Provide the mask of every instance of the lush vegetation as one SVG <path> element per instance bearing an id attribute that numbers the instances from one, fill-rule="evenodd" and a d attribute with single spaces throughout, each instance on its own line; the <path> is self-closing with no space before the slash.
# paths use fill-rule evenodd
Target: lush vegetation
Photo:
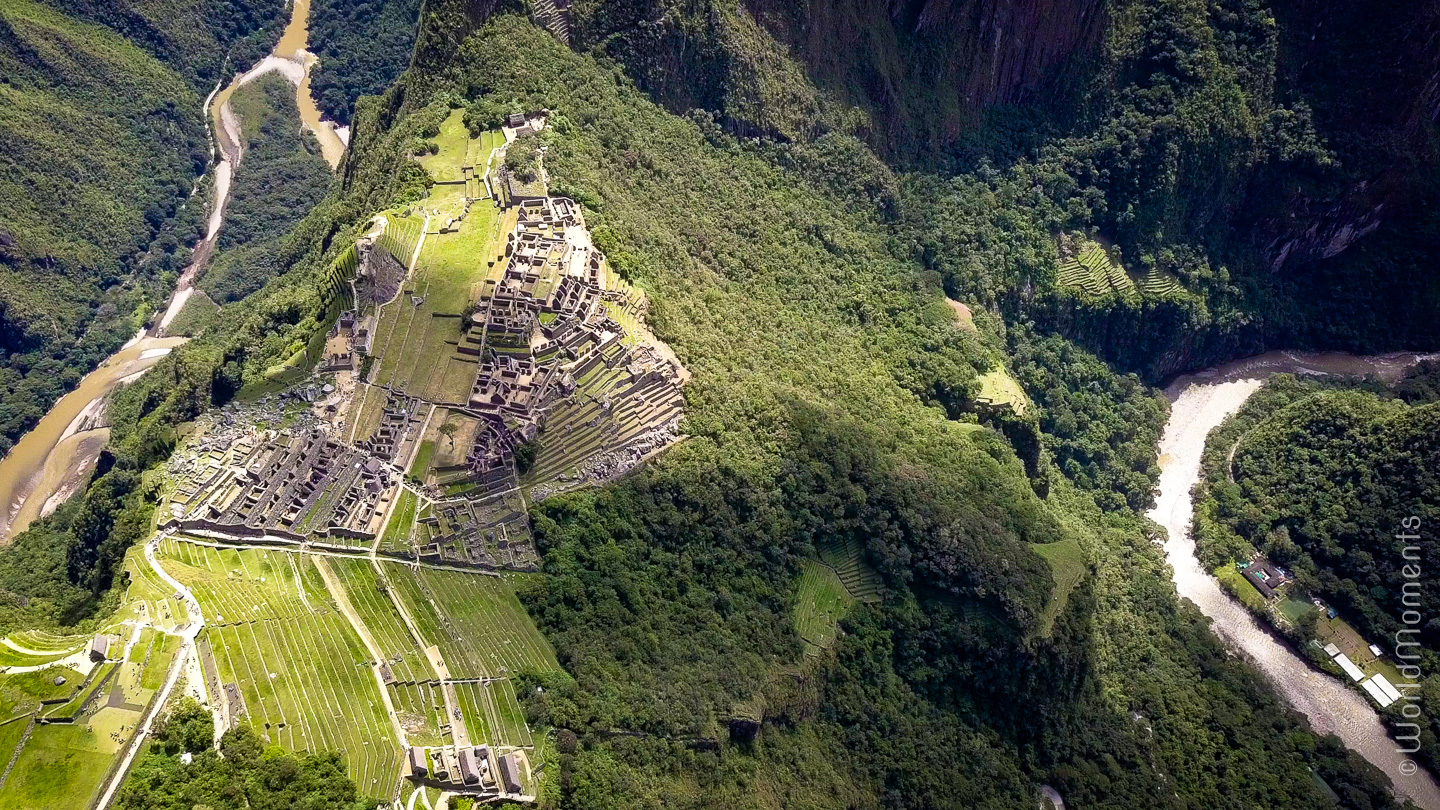
<path id="1" fill-rule="evenodd" d="M 49 8 L 26 0 L 9 0 L 0 6 L 0 76 L 0 218 L 0 403 L 0 450 L 4 450 L 88 370 L 142 326 L 160 297 L 162 284 L 178 275 L 199 228 L 200 206 L 185 204 L 196 173 L 205 166 L 207 152 L 199 99 L 177 74 L 103 27 L 73 21 Z"/>
<path id="2" fill-rule="evenodd" d="M 1396 807 L 1381 773 L 1305 727 L 1244 663 L 1229 657 L 1194 610 L 1177 603 L 1163 558 L 1138 511 L 1147 504 L 1163 402 L 1057 332 L 1148 376 L 1273 337 L 1252 319 L 1279 311 L 1258 277 L 1211 260 L 1241 241 L 1207 244 L 1246 179 L 1271 170 L 1324 171 L 1328 153 L 1301 105 L 1265 91 L 1275 66 L 1275 34 L 1260 3 L 1118 3 L 1089 114 L 1071 136 L 999 170 L 985 163 L 954 176 L 897 171 L 823 112 L 800 118 L 746 130 L 742 92 L 707 96 L 725 109 L 672 115 L 634 85 L 634 64 L 566 49 L 519 17 L 500 16 L 472 34 L 485 3 L 428 3 L 410 75 L 381 99 L 361 99 L 343 185 L 275 245 L 275 277 L 115 399 L 110 454 L 90 490 L 0 555 L 0 572 L 17 605 L 3 619 L 78 620 L 100 605 L 127 544 L 148 529 L 147 469 L 173 448 L 175 427 L 206 407 L 262 388 L 266 370 L 292 356 L 334 316 L 326 269 L 372 212 L 416 200 L 428 177 L 412 156 L 455 110 L 552 109 L 545 165 L 557 191 L 576 198 L 613 268 L 651 294 L 653 326 L 690 368 L 684 443 L 614 486 L 543 502 L 532 514 L 544 568 L 520 593 L 564 670 L 528 669 L 522 695 L 534 722 L 561 727 L 554 802 L 563 807 L 703 806 L 1014 807 L 1032 804 L 1038 783 L 1054 784 L 1077 807 Z M 857 547 L 882 580 L 877 601 L 856 604 L 828 653 L 807 658 L 792 619 L 804 562 L 835 541 Z M 1113 235 L 1126 262 L 1174 273 L 1191 293 L 1156 302 L 1138 295 L 1077 302 L 1058 289 L 1055 234 L 1097 226 Z M 755 50 L 743 62 L 757 88 L 804 102 L 806 74 L 781 53 Z M 1006 365 L 1036 405 L 1024 413 L 978 407 L 981 377 Z M 667 3 L 680 22 L 738 21 L 725 46 L 774 47 L 735 2 L 703 20 Z M 979 333 L 958 328 L 941 291 L 975 307 Z M 1325 335 L 1335 325 L 1299 308 L 1294 334 Z M 1398 262 L 1366 283 L 1369 290 L 1413 278 Z M 1067 553 L 1034 554 L 1059 542 Z"/>
<path id="3" fill-rule="evenodd" d="M 621 806 L 659 799 L 693 805 L 725 795 L 742 805 L 755 787 L 803 802 L 843 795 L 855 804 L 1011 806 L 1030 799 L 1034 781 L 1051 779 L 1080 804 L 1155 806 L 1151 788 L 1163 772 L 1181 795 L 1220 806 L 1323 804 L 1311 768 L 1355 806 L 1390 801 L 1367 768 L 1301 731 L 1243 665 L 1231 663 L 1193 616 L 1178 609 L 1163 580 L 1163 564 L 1126 499 L 1109 519 L 1058 473 L 1044 501 L 1032 494 L 1038 483 L 996 432 L 958 429 L 976 392 L 977 371 L 992 367 L 999 346 L 956 328 L 937 287 L 892 240 L 898 183 L 860 144 L 835 136 L 783 146 L 734 140 L 704 114 L 684 120 L 664 114 L 589 60 L 565 53 L 525 24 L 503 17 L 467 41 L 450 74 L 455 89 L 485 86 L 492 104 L 512 100 L 557 111 L 547 167 L 560 190 L 584 202 L 599 245 L 626 276 L 654 290 L 653 322 L 692 368 L 686 443 L 622 485 L 542 504 L 535 521 L 546 574 L 521 595 L 555 645 L 569 677 L 535 676 L 545 691 L 525 690 L 537 720 L 578 730 L 580 745 L 562 764 L 562 800 L 574 806 Z M 1081 388 L 1103 380 L 1094 397 L 1055 397 L 1048 450 L 1094 470 L 1087 486 L 1105 490 L 1115 480 L 1145 502 L 1163 406 L 1134 381 L 1115 380 L 1082 351 L 1063 363 L 1060 348 L 1036 340 L 1028 361 Z M 857 537 L 887 582 L 882 605 L 859 608 L 828 659 L 796 680 L 780 675 L 799 661 L 803 646 L 788 619 L 800 560 L 835 535 Z M 1022 546 L 1074 536 L 1098 566 L 1072 594 L 1048 636 L 1038 630 L 1052 582 L 1048 567 Z M 1246 730 L 1218 745 L 1204 728 L 1241 717 Z M 1207 688 L 1182 708 L 1172 698 L 1203 675 Z M 996 248 L 984 263 L 999 273 L 1017 265 Z M 1222 758 L 1227 779 L 1197 763 Z M 1030 452 L 1037 470 L 1051 470 L 1044 453 Z M 858 773 L 836 765 L 864 761 Z M 1007 708 L 1027 705 L 1024 721 Z"/>
<path id="4" fill-rule="evenodd" d="M 320 57 L 320 63 L 312 72 L 311 88 L 318 107 L 324 115 L 343 124 L 349 124 L 356 100 L 363 95 L 378 95 L 390 87 L 409 63 L 421 4 L 418 0 L 312 0 L 310 20 L 310 50 Z"/>
<path id="5" fill-rule="evenodd" d="M 147 751 L 139 757 L 115 805 L 123 810 L 189 810 L 193 807 L 207 807 L 216 810 L 244 810 L 263 808 L 324 808 L 338 810 L 372 810 L 378 802 L 361 796 L 346 775 L 343 763 L 337 752 L 295 755 L 265 744 L 252 728 L 241 724 L 222 735 L 218 749 L 213 745 L 214 725 L 209 711 L 185 697 L 155 729 Z M 194 755 L 189 765 L 181 761 L 185 752 Z"/>
<path id="6" fill-rule="evenodd" d="M 47 4 L 57 8 L 74 18 L 93 22 L 108 27 L 184 76 L 201 98 L 214 86 L 257 61 L 271 50 L 285 24 L 286 0 L 46 0 Z"/>
<path id="7" fill-rule="evenodd" d="M 1368 636 L 1393 639 L 1408 608 L 1430 618 L 1440 606 L 1436 596 L 1440 561 L 1426 534 L 1440 523 L 1440 480 L 1435 479 L 1438 404 L 1408 404 L 1383 392 L 1334 387 L 1282 376 L 1268 383 L 1210 442 L 1206 457 L 1201 554 L 1211 567 L 1261 551 L 1294 571 L 1304 588 L 1322 595 L 1359 622 Z M 1426 648 L 1440 651 L 1440 627 L 1433 618 L 1413 627 Z M 1419 593 L 1406 597 L 1405 582 L 1417 582 Z"/>
<path id="8" fill-rule="evenodd" d="M 243 154 L 232 188 L 217 246 L 217 252 L 200 281 L 200 286 L 218 303 L 237 301 L 260 287 L 277 271 L 277 255 L 283 235 L 318 204 L 328 190 L 332 175 L 312 134 L 302 131 L 293 85 L 274 72 L 238 89 L 228 102 L 240 122 Z"/>
<path id="9" fill-rule="evenodd" d="M 1440 694 L 1436 591 L 1440 588 L 1435 528 L 1440 522 L 1440 482 L 1435 475 L 1440 456 L 1440 403 L 1433 395 L 1434 363 L 1422 366 L 1395 387 L 1410 403 L 1377 386 L 1300 380 L 1287 376 L 1274 378 L 1209 439 L 1204 462 L 1205 483 L 1197 500 L 1197 541 L 1202 558 L 1211 568 L 1247 558 L 1259 550 L 1294 573 L 1299 589 L 1322 597 L 1344 614 L 1368 640 L 1379 645 L 1401 669 L 1403 682 L 1420 684 L 1419 700 Z M 1425 725 L 1421 748 L 1432 767 L 1440 764 L 1433 754 L 1440 723 L 1432 719 Z M 1315 627 L 1303 623 L 1294 631 L 1302 644 L 1315 636 Z M 1405 723 L 1399 703 L 1390 712 L 1391 723 Z"/>
<path id="10" fill-rule="evenodd" d="M 247 65 L 248 42 L 268 50 L 267 28 L 281 8 L 280 0 L 174 1 L 159 3 L 5 0 L 0 11 L 0 219 L 0 433 L 0 452 L 34 424 L 57 397 L 143 325 L 174 283 L 201 231 L 204 209 L 190 193 L 210 154 L 200 107 L 228 52 Z"/>

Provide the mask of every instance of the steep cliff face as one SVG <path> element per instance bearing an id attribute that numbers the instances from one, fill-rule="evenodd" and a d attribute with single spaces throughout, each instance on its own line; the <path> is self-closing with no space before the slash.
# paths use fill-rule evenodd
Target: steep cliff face
<path id="1" fill-rule="evenodd" d="M 1259 218 L 1266 258 L 1274 272 L 1335 258 L 1387 223 L 1402 223 L 1428 205 L 1435 166 L 1440 165 L 1440 152 L 1432 141 L 1440 114 L 1440 3 L 1397 0 L 1360 4 L 1335 0 L 1281 0 L 1272 6 L 1281 37 L 1276 69 L 1280 91 L 1303 98 L 1314 109 L 1316 125 L 1338 160 L 1332 174 L 1292 185 L 1279 215 Z"/>
<path id="2" fill-rule="evenodd" d="M 1092 53 L 1103 35 L 1105 12 L 1104 0 L 848 0 L 744 0 L 744 6 L 806 65 L 810 76 L 823 90 L 872 113 L 874 139 L 886 146 L 941 147 L 978 122 L 983 111 L 991 105 L 1032 101 L 1057 78 L 1056 73 L 1074 57 Z"/>
<path id="3" fill-rule="evenodd" d="M 942 147 L 976 123 L 989 105 L 1033 101 L 1072 58 L 1094 52 L 1104 31 L 1104 0 L 800 0 L 649 0 L 637 3 L 614 0 L 579 0 L 572 6 L 574 45 L 583 50 L 598 46 L 624 64 L 637 83 L 674 111 L 698 107 L 718 112 L 733 129 L 797 138 L 832 128 L 853 129 L 887 152 L 909 154 Z"/>

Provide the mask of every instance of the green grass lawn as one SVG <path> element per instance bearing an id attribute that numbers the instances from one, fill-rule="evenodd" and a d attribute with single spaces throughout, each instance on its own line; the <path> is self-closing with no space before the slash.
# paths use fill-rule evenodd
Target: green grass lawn
<path id="1" fill-rule="evenodd" d="M 400 549 L 409 547 L 410 528 L 414 524 L 417 496 L 412 490 L 402 488 L 382 536 L 381 547 L 389 549 Z"/>
<path id="2" fill-rule="evenodd" d="M 1293 624 L 1298 624 L 1302 617 L 1317 610 L 1313 604 L 1307 601 L 1288 594 L 1278 604 L 1278 608 L 1281 614 Z"/>
<path id="3" fill-rule="evenodd" d="M 1073 589 L 1085 576 L 1087 568 L 1085 555 L 1078 542 L 1072 538 L 1061 542 L 1030 546 L 1031 550 L 1046 560 L 1050 567 L 1054 584 L 1051 596 L 1046 605 L 1042 618 L 1042 632 L 1048 634 L 1055 620 L 1063 610 Z"/>
<path id="4" fill-rule="evenodd" d="M 0 794 L 0 810 L 72 810 L 86 806 L 111 765 L 113 743 L 83 724 L 53 724 L 34 728 Z"/>
<path id="5" fill-rule="evenodd" d="M 803 570 L 798 587 L 798 598 L 794 615 L 796 630 L 806 644 L 806 655 L 815 655 L 831 645 L 835 638 L 839 619 L 848 611 L 855 601 L 833 569 L 817 561 L 807 560 L 803 562 Z"/>
<path id="6" fill-rule="evenodd" d="M 431 440 L 422 441 L 410 468 L 409 473 L 410 477 L 417 481 L 422 481 L 433 457 L 435 450 L 435 441 Z"/>
<path id="7" fill-rule="evenodd" d="M 488 261 L 496 257 L 502 237 L 498 212 L 490 201 L 476 201 L 456 232 L 427 235 L 409 286 L 422 301 L 417 305 L 405 294 L 384 309 L 375 347 L 380 364 L 374 379 L 377 384 L 389 384 L 431 401 L 462 401 L 473 379 L 473 367 L 463 362 L 454 370 L 449 362 L 456 354 L 455 345 L 462 337 L 463 321 L 458 317 L 479 294 L 479 286 L 488 272 Z"/>
<path id="8" fill-rule="evenodd" d="M 1254 610 L 1262 610 L 1267 606 L 1264 598 L 1233 564 L 1226 564 L 1212 573 L 1232 595 L 1236 596 L 1245 606 Z"/>
<path id="9" fill-rule="evenodd" d="M 462 180 L 463 176 L 461 169 L 464 164 L 470 141 L 469 133 L 463 122 L 464 110 L 454 110 L 440 126 L 439 133 L 433 140 L 439 145 L 439 153 L 420 157 L 419 162 L 437 183 L 452 182 Z"/>

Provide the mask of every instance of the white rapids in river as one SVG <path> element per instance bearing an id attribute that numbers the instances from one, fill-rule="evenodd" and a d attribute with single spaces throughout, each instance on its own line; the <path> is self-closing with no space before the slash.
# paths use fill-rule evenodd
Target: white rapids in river
<path id="1" fill-rule="evenodd" d="M 1335 734 L 1350 748 L 1384 771 L 1399 792 L 1426 810 L 1440 810 L 1440 786 L 1423 768 L 1411 773 L 1410 758 L 1399 752 L 1367 699 L 1338 680 L 1315 670 L 1222 589 L 1219 583 L 1200 566 L 1190 532 L 1193 509 L 1191 491 L 1199 479 L 1202 454 L 1208 434 L 1242 406 L 1268 377 L 1276 373 L 1374 375 L 1389 382 L 1424 355 L 1404 354 L 1362 357 L 1331 353 L 1273 352 L 1177 379 L 1165 392 L 1173 406 L 1159 446 L 1161 473 L 1157 503 L 1148 515 L 1167 530 L 1166 554 L 1179 595 L 1195 603 L 1212 622 L 1212 629 L 1227 645 L 1243 654 L 1268 678 L 1291 705 L 1306 716 L 1318 732 Z"/>

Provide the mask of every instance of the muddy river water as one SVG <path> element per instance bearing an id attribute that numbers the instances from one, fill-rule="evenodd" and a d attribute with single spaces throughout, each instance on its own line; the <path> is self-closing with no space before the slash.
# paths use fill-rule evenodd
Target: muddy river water
<path id="1" fill-rule="evenodd" d="M 296 100 L 303 126 L 316 136 L 328 165 L 336 168 L 346 147 L 346 131 L 323 119 L 310 94 L 310 71 L 318 60 L 307 51 L 310 0 L 293 0 L 289 22 L 272 54 L 222 88 L 217 87 L 206 101 L 207 120 L 218 154 L 205 237 L 195 247 L 190 265 L 184 269 L 166 306 L 151 329 L 140 334 L 83 379 L 77 387 L 58 400 L 45 417 L 0 460 L 0 543 L 5 543 L 55 507 L 84 483 L 108 437 L 103 411 L 105 397 L 119 385 L 136 378 L 186 339 L 165 336 L 165 331 L 193 293 L 195 279 L 213 253 L 235 174 L 240 170 L 244 154 L 239 121 L 228 103 L 235 89 L 273 71 L 279 73 L 296 86 Z"/>
<path id="2" fill-rule="evenodd" d="M 1277 373 L 1375 375 L 1389 382 L 1420 357 L 1410 354 L 1359 357 L 1329 353 L 1272 352 L 1179 378 L 1165 390 L 1173 408 L 1160 442 L 1161 476 L 1157 504 L 1148 515 L 1168 531 L 1166 551 L 1179 595 L 1195 603 L 1212 622 L 1212 629 L 1225 643 L 1251 661 L 1295 709 L 1306 715 L 1316 730 L 1337 735 L 1346 745 L 1383 770 L 1401 793 L 1426 810 L 1440 810 L 1440 787 L 1425 770 L 1411 770 L 1410 758 L 1398 752 L 1368 700 L 1331 677 L 1314 670 L 1288 646 L 1268 631 L 1200 566 L 1189 530 L 1193 508 L 1191 490 L 1199 480 L 1202 455 L 1207 434 L 1242 406 L 1269 376 Z"/>

